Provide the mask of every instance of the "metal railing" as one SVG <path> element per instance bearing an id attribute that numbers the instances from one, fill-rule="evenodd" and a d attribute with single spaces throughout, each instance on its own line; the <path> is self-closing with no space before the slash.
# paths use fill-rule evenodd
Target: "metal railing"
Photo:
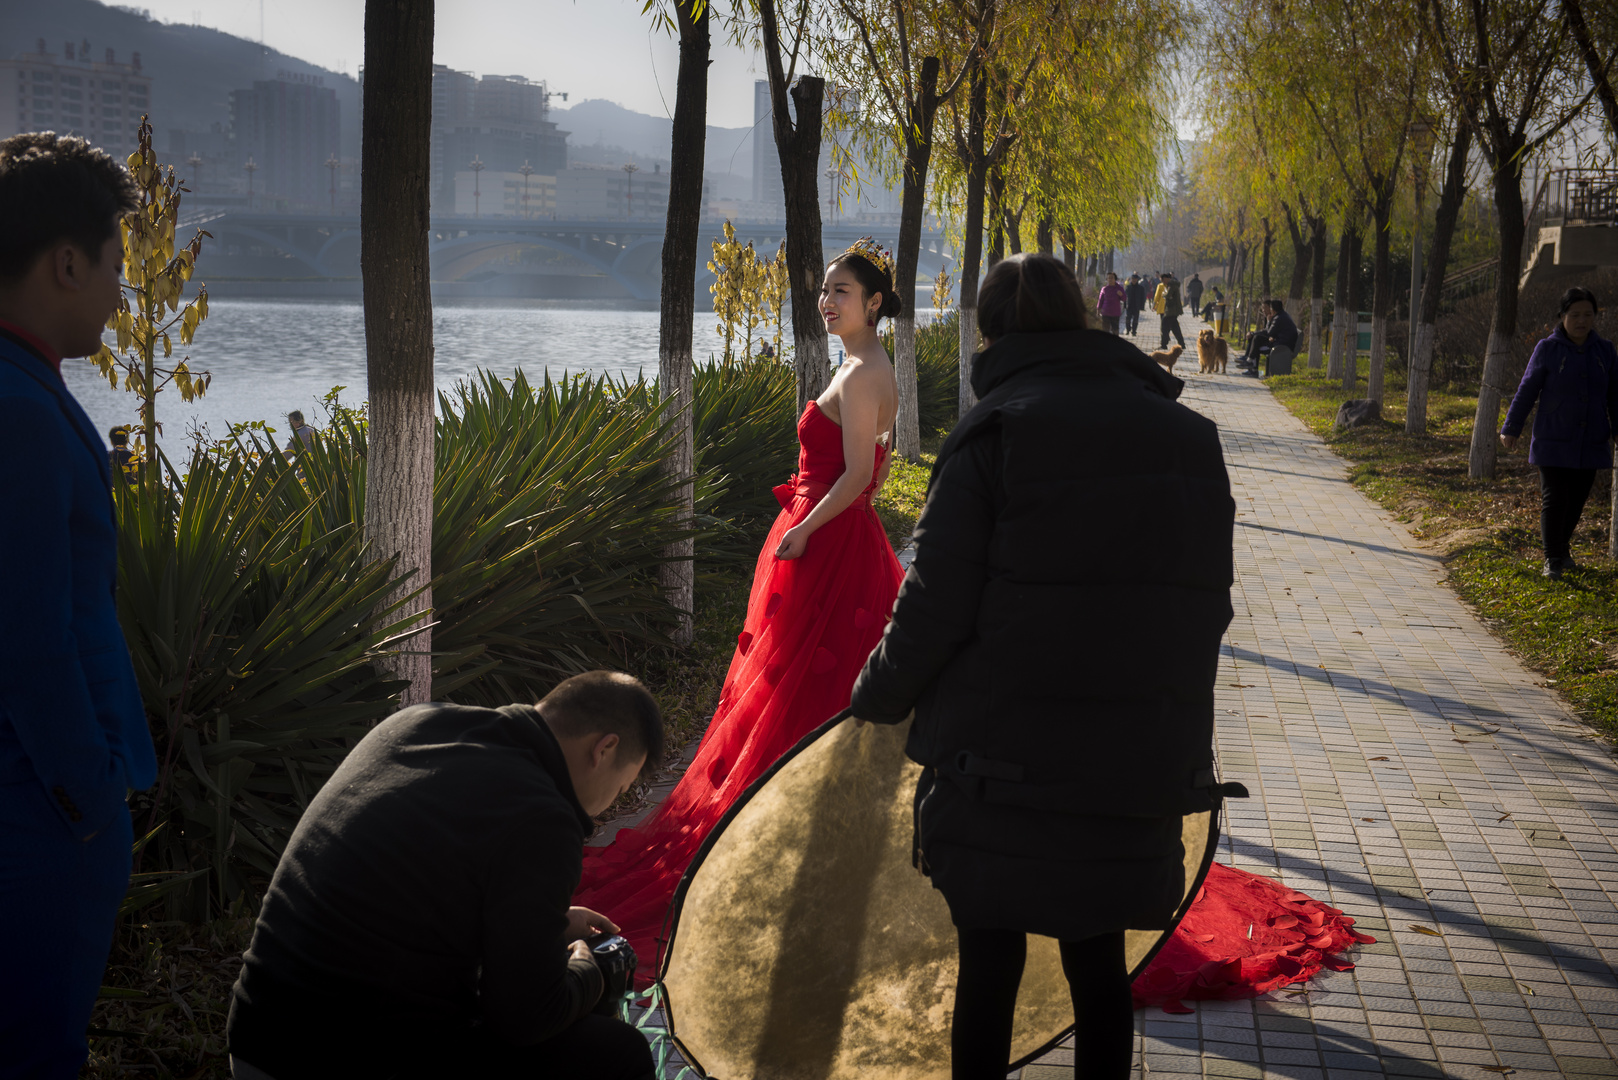
<path id="1" fill-rule="evenodd" d="M 1586 168 L 1562 168 L 1549 170 L 1541 181 L 1527 217 L 1527 230 L 1531 239 L 1542 227 L 1572 224 L 1596 224 L 1618 222 L 1618 171 Z"/>

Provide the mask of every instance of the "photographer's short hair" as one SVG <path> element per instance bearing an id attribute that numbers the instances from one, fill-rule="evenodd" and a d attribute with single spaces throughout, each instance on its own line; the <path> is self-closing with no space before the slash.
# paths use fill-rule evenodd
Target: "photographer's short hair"
<path id="1" fill-rule="evenodd" d="M 19 280 L 51 246 L 65 240 L 79 247 L 95 264 L 106 241 L 118 235 L 118 220 L 138 207 L 140 198 L 134 181 L 124 166 L 80 137 L 38 132 L 15 135 L 0 142 L 0 227 L 0 283 Z"/>
<path id="2" fill-rule="evenodd" d="M 599 734 L 618 734 L 622 744 L 633 754 L 645 753 L 648 766 L 660 763 L 665 750 L 663 718 L 656 701 L 640 681 L 622 672 L 599 670 L 570 677 L 556 686 L 539 703 L 543 715 L 555 733 L 565 737 Z"/>
<path id="3" fill-rule="evenodd" d="M 286 415 L 289 422 L 295 425 L 304 423 L 304 417 L 301 411 L 293 410 Z"/>
<path id="4" fill-rule="evenodd" d="M 1085 329 L 1087 325 L 1084 297 L 1076 276 L 1061 261 L 1041 253 L 1024 253 L 1001 260 L 986 275 L 978 295 L 979 328 L 984 338 L 992 342 L 1012 333 L 1034 333 Z"/>

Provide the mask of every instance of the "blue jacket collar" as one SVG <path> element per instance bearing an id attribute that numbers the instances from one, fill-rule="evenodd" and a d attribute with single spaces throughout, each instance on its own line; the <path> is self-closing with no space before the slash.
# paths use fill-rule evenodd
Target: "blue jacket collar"
<path id="1" fill-rule="evenodd" d="M 0 329 L 0 359 L 35 381 L 55 396 L 59 406 L 91 453 L 105 482 L 110 486 L 110 467 L 100 435 L 95 430 L 85 412 L 67 388 L 64 381 L 32 347 L 14 335 Z"/>

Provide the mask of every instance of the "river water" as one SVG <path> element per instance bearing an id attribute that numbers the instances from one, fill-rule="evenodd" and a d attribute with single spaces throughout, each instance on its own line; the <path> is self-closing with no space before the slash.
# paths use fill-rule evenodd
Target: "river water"
<path id="1" fill-rule="evenodd" d="M 332 387 L 343 386 L 342 401 L 355 406 L 366 397 L 366 357 L 362 306 L 354 301 L 219 299 L 210 302 L 210 316 L 199 328 L 193 345 L 183 351 L 176 342 L 175 360 L 187 354 L 192 372 L 211 371 L 213 380 L 204 398 L 185 404 L 172 386 L 158 397 L 158 417 L 163 426 L 162 446 L 173 456 L 191 432 L 204 425 L 212 439 L 225 437 L 231 424 L 263 419 L 286 434 L 285 413 L 298 409 L 318 428 L 325 413 L 319 401 Z M 483 368 L 507 377 L 520 367 L 536 383 L 548 369 L 553 377 L 579 372 L 654 379 L 658 370 L 658 312 L 563 302 L 506 300 L 495 302 L 462 301 L 434 306 L 435 383 L 444 391 Z M 137 423 L 137 397 L 123 389 L 113 390 L 88 360 L 67 360 L 62 368 L 65 380 L 103 435 L 113 425 Z M 694 319 L 694 352 L 700 361 L 723 350 L 714 315 L 701 311 Z"/>
<path id="2" fill-rule="evenodd" d="M 210 317 L 199 328 L 193 346 L 182 351 L 176 339 L 175 360 L 188 354 L 192 372 L 211 371 L 213 380 L 204 398 L 185 404 L 172 386 L 158 397 L 158 418 L 163 426 L 161 444 L 171 456 L 183 451 L 189 433 L 204 428 L 211 439 L 226 437 L 231 424 L 264 419 L 286 438 L 286 412 L 299 409 L 316 428 L 324 425 L 320 401 L 332 387 L 343 386 L 342 401 L 355 406 L 367 396 L 363 307 L 356 301 L 221 299 L 210 302 Z M 658 311 L 565 301 L 454 301 L 434 306 L 435 382 L 444 391 L 482 368 L 506 377 L 520 368 L 536 383 L 547 370 L 554 378 L 577 372 L 654 380 L 658 367 Z M 136 395 L 112 388 L 88 360 L 67 360 L 63 366 L 64 378 L 102 434 L 116 424 L 134 424 L 138 420 Z M 694 353 L 699 363 L 723 352 L 714 314 L 700 311 L 694 317 Z M 834 362 L 840 357 L 836 338 L 831 341 Z M 924 323 L 932 313 L 924 310 L 917 315 Z"/>

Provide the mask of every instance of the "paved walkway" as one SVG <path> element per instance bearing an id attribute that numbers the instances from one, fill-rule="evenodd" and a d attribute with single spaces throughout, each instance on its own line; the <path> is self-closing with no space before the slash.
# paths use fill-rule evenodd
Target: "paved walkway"
<path id="1" fill-rule="evenodd" d="M 1254 797 L 1233 803 L 1219 857 L 1227 864 L 1270 875 L 1342 909 L 1379 942 L 1353 952 L 1356 971 L 1322 974 L 1301 993 L 1281 993 L 1250 1001 L 1201 1003 L 1190 1016 L 1138 1013 L 1141 1047 L 1135 1074 L 1343 1080 L 1377 1077 L 1618 1077 L 1618 863 L 1615 759 L 1535 676 L 1501 646 L 1444 584 L 1444 566 L 1392 518 L 1347 484 L 1345 464 L 1289 414 L 1255 378 L 1197 375 L 1193 355 L 1176 369 L 1189 383 L 1181 401 L 1219 422 L 1237 504 L 1235 613 L 1219 671 L 1217 748 L 1224 778 L 1245 782 Z M 1023 1070 L 1023 1080 L 1054 1080 L 1068 1071 L 1039 1063 Z M 1151 333 L 1137 342 L 1156 348 L 1155 318 Z"/>

